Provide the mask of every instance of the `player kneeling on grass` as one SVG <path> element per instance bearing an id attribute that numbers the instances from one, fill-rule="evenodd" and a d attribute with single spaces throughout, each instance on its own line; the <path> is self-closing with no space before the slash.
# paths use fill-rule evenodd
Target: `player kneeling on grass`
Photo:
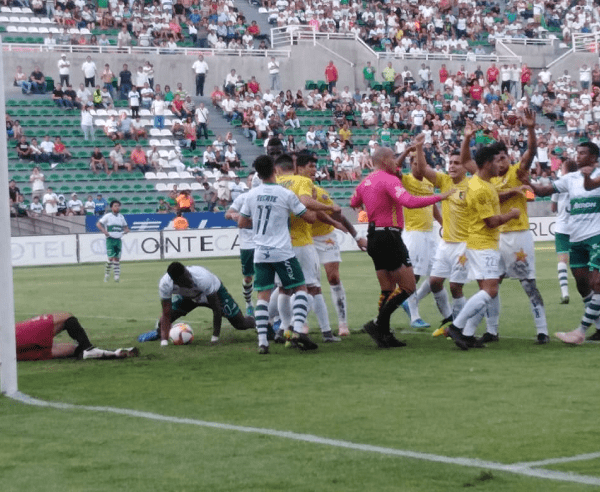
<path id="1" fill-rule="evenodd" d="M 73 357 L 81 359 L 114 359 L 138 356 L 138 349 L 134 347 L 109 351 L 100 349 L 93 346 L 83 328 L 76 317 L 69 313 L 56 313 L 43 315 L 15 324 L 17 361 L 34 360 L 47 360 L 55 358 L 66 358 Z M 54 337 L 64 330 L 76 343 L 56 343 Z"/>
<path id="2" fill-rule="evenodd" d="M 213 334 L 211 340 L 212 344 L 218 342 L 221 328 L 222 316 L 226 317 L 235 329 L 244 330 L 255 328 L 255 323 L 253 317 L 244 317 L 238 305 L 221 282 L 218 277 L 205 268 L 198 266 L 185 266 L 179 262 L 174 262 L 169 265 L 166 274 L 159 280 L 159 291 L 162 307 L 162 314 L 156 325 L 156 329 L 137 337 L 140 342 L 157 340 L 161 338 L 161 345 L 168 345 L 168 338 L 172 322 L 187 314 L 197 307 L 209 307 L 213 312 Z"/>

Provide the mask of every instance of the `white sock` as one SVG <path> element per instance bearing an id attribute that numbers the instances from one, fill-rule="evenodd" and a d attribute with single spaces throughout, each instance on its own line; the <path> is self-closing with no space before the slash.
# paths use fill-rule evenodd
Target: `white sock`
<path id="1" fill-rule="evenodd" d="M 561 296 L 564 297 L 569 295 L 568 288 L 568 268 L 566 262 L 558 262 L 558 275 L 559 283 L 561 291 Z"/>
<path id="2" fill-rule="evenodd" d="M 419 302 L 429 294 L 431 293 L 430 283 L 429 281 L 429 277 L 426 277 L 423 281 L 419 287 L 416 292 L 417 302 Z"/>
<path id="3" fill-rule="evenodd" d="M 328 312 L 326 304 L 322 293 L 321 293 L 314 296 L 314 311 L 316 316 L 322 333 L 325 333 L 331 331 Z"/>
<path id="4" fill-rule="evenodd" d="M 412 323 L 420 318 L 420 315 L 418 307 L 418 302 L 416 293 L 413 293 L 407 300 L 408 305 L 410 313 L 411 321 Z"/>
<path id="5" fill-rule="evenodd" d="M 273 320 L 279 317 L 278 305 L 279 289 L 277 286 L 272 292 L 271 295 L 268 308 L 269 314 L 269 320 Z"/>
<path id="6" fill-rule="evenodd" d="M 258 335 L 258 346 L 268 346 L 269 344 L 267 340 L 268 311 L 268 302 L 264 300 L 258 300 L 256 304 L 255 316 L 256 322 L 256 327 Z"/>
<path id="7" fill-rule="evenodd" d="M 500 299 L 498 294 L 496 297 L 491 299 L 487 306 L 486 313 L 485 312 L 486 320 L 486 331 L 494 335 L 498 335 L 498 330 L 500 311 Z"/>
<path id="8" fill-rule="evenodd" d="M 345 290 L 341 282 L 340 284 L 334 285 L 330 285 L 330 289 L 332 301 L 334 306 L 336 310 L 338 320 L 338 324 L 347 324 L 347 310 L 346 295 Z"/>
<path id="9" fill-rule="evenodd" d="M 465 326 L 463 330 L 463 336 L 474 336 L 479 325 L 485 313 L 485 309 L 481 309 L 483 310 L 478 311 L 474 316 L 468 319 Z"/>
<path id="10" fill-rule="evenodd" d="M 461 329 L 465 328 L 466 323 L 468 319 L 482 312 L 483 313 L 488 303 L 491 299 L 490 295 L 485 290 L 480 290 L 467 301 L 465 305 L 453 322 L 453 323 L 457 328 Z"/>
<path id="11" fill-rule="evenodd" d="M 466 303 L 466 298 L 463 296 L 459 298 L 453 298 L 452 311 L 453 318 L 456 319 L 456 318 L 460 312 L 464 307 Z"/>
<path id="12" fill-rule="evenodd" d="M 297 291 L 293 297 L 293 328 L 294 332 L 298 333 L 302 333 L 308 312 L 308 301 L 306 292 L 302 291 Z"/>
<path id="13" fill-rule="evenodd" d="M 281 320 L 281 329 L 288 329 L 292 324 L 292 319 L 293 315 L 292 308 L 291 296 L 279 293 L 277 305 L 278 305 L 278 309 Z"/>
<path id="14" fill-rule="evenodd" d="M 536 332 L 539 334 L 548 334 L 547 323 L 544 305 L 541 295 L 537 287 L 535 279 L 529 280 L 521 280 L 521 284 L 529 298 L 531 311 L 534 319 L 534 323 L 536 327 Z"/>
<path id="15" fill-rule="evenodd" d="M 433 293 L 433 296 L 439 311 L 444 319 L 445 319 L 452 315 L 452 309 L 449 303 L 449 298 L 446 290 L 443 287 L 439 292 Z"/>

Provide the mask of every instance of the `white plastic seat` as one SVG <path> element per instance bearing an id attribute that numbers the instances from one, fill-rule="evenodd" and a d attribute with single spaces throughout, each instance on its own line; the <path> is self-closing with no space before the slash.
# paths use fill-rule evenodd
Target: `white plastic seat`
<path id="1" fill-rule="evenodd" d="M 168 173 L 168 177 L 169 179 L 173 179 L 177 180 L 180 179 L 179 174 L 177 171 L 171 171 Z"/>
<path id="2" fill-rule="evenodd" d="M 171 191 L 175 189 L 177 185 L 174 183 L 167 183 L 167 187 L 168 191 Z"/>
<path id="3" fill-rule="evenodd" d="M 49 30 L 49 32 L 52 32 L 54 34 L 60 34 L 60 32 L 61 32 L 59 28 L 55 27 L 50 27 Z"/>
<path id="4" fill-rule="evenodd" d="M 106 125 L 106 121 L 103 119 L 95 119 L 94 121 L 94 125 L 96 126 L 103 127 Z"/>
<path id="5" fill-rule="evenodd" d="M 174 146 L 174 144 L 172 140 L 168 139 L 161 139 L 160 141 L 160 145 L 163 146 L 167 147 L 170 146 Z"/>
<path id="6" fill-rule="evenodd" d="M 165 172 L 160 172 L 160 171 L 156 173 L 156 178 L 160 180 L 164 180 L 169 179 L 168 174 Z"/>
<path id="7" fill-rule="evenodd" d="M 152 114 L 150 110 L 146 109 L 140 109 L 139 113 L 141 117 L 142 116 L 152 116 Z"/>
<path id="8" fill-rule="evenodd" d="M 39 33 L 39 29 L 38 28 L 34 26 L 30 26 L 29 28 L 28 26 L 28 33 L 38 34 Z"/>
<path id="9" fill-rule="evenodd" d="M 146 172 L 144 175 L 146 180 L 153 180 L 158 178 L 154 172 Z"/>
<path id="10" fill-rule="evenodd" d="M 18 32 L 18 31 L 17 27 L 13 25 L 10 25 L 6 27 L 8 33 L 14 33 Z"/>
<path id="11" fill-rule="evenodd" d="M 203 187 L 200 183 L 196 182 L 192 182 L 190 185 L 192 191 L 198 191 L 203 189 Z"/>
<path id="12" fill-rule="evenodd" d="M 41 34 L 46 34 L 50 32 L 48 28 L 43 26 L 38 28 L 38 32 Z"/>
<path id="13" fill-rule="evenodd" d="M 45 17 L 42 17 L 40 20 L 41 23 L 44 24 L 53 24 L 53 20 L 49 18 Z"/>
<path id="14" fill-rule="evenodd" d="M 159 130 L 160 134 L 160 135 L 170 137 L 172 137 L 172 133 L 171 130 L 167 129 L 161 129 L 163 130 Z"/>
<path id="15" fill-rule="evenodd" d="M 96 110 L 96 114 L 99 116 L 108 116 L 108 113 L 106 109 L 102 109 L 100 108 Z"/>
<path id="16" fill-rule="evenodd" d="M 182 179 L 190 179 L 192 178 L 192 174 L 190 172 L 186 171 L 181 171 L 183 172 L 179 172 L 179 178 Z"/>
<path id="17" fill-rule="evenodd" d="M 19 22 L 24 23 L 31 23 L 31 18 L 29 17 L 19 17 Z"/>
<path id="18" fill-rule="evenodd" d="M 0 16 L 0 22 L 5 23 L 6 23 L 10 22 L 8 16 Z"/>
<path id="19" fill-rule="evenodd" d="M 152 136 L 160 136 L 161 134 L 161 133 L 160 129 L 152 128 L 151 130 L 150 128 L 149 134 Z"/>
<path id="20" fill-rule="evenodd" d="M 178 189 L 183 191 L 184 190 L 191 190 L 191 188 L 190 184 L 186 183 L 182 183 L 178 185 Z"/>
<path id="21" fill-rule="evenodd" d="M 17 28 L 17 32 L 20 33 L 28 33 L 28 28 L 25 26 L 18 26 Z"/>
<path id="22" fill-rule="evenodd" d="M 169 191 L 166 183 L 157 183 L 155 186 L 156 191 L 163 192 Z"/>
<path id="23" fill-rule="evenodd" d="M 149 146 L 151 147 L 158 146 L 162 145 L 160 143 L 160 140 L 156 139 L 150 139 L 149 142 Z"/>

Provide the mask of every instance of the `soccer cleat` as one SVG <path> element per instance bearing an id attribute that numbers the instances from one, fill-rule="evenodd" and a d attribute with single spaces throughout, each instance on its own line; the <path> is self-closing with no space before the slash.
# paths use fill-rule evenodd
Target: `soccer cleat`
<path id="1" fill-rule="evenodd" d="M 339 323 L 338 326 L 338 336 L 342 337 L 351 335 L 350 334 L 350 331 L 349 331 L 347 323 Z"/>
<path id="2" fill-rule="evenodd" d="M 379 348 L 388 348 L 387 342 L 385 342 L 377 324 L 376 324 L 375 320 L 372 320 L 367 323 L 363 327 L 365 331 L 375 342 Z"/>
<path id="3" fill-rule="evenodd" d="M 575 345 L 579 345 L 583 344 L 585 340 L 585 336 L 578 328 L 570 332 L 558 332 L 554 334 L 560 340 L 567 344 Z"/>
<path id="4" fill-rule="evenodd" d="M 570 299 L 568 295 L 561 297 L 560 304 L 569 304 Z"/>
<path id="5" fill-rule="evenodd" d="M 447 337 L 447 328 L 445 327 L 441 327 L 437 329 L 432 333 L 433 338 L 434 337 L 443 336 Z"/>
<path id="6" fill-rule="evenodd" d="M 499 336 L 488 332 L 485 332 L 482 337 L 479 338 L 479 342 L 483 343 L 482 344 L 494 342 L 498 342 L 499 340 Z"/>
<path id="7" fill-rule="evenodd" d="M 466 339 L 462 334 L 461 330 L 460 330 L 451 323 L 447 328 L 447 336 L 449 336 L 461 350 L 468 350 L 469 346 Z"/>
<path id="8" fill-rule="evenodd" d="M 114 280 L 117 284 L 120 280 L 120 277 L 116 276 L 115 275 Z"/>
<path id="9" fill-rule="evenodd" d="M 404 342 L 397 339 L 392 333 L 389 334 L 383 337 L 383 340 L 386 345 L 391 348 L 398 347 L 405 347 L 407 344 Z"/>
<path id="10" fill-rule="evenodd" d="M 158 330 L 154 329 L 154 330 L 144 333 L 138 336 L 138 342 L 141 342 L 154 341 L 159 339 L 159 335 Z"/>
<path id="11" fill-rule="evenodd" d="M 332 332 L 328 331 L 329 332 L 324 332 L 322 335 L 322 341 L 325 343 L 330 343 L 341 342 L 341 338 L 339 337 L 334 336 Z"/>
<path id="12" fill-rule="evenodd" d="M 600 341 L 600 330 L 597 329 L 594 333 L 587 338 L 588 341 Z"/>
<path id="13" fill-rule="evenodd" d="M 285 341 L 284 331 L 283 329 L 279 329 L 275 331 L 274 340 L 274 342 L 280 344 L 284 344 L 286 340 Z"/>
<path id="14" fill-rule="evenodd" d="M 408 301 L 406 299 L 401 305 L 401 306 L 409 318 L 411 317 L 410 310 L 408 305 Z"/>
<path id="15" fill-rule="evenodd" d="M 265 345 L 260 345 L 258 351 L 259 354 L 264 355 L 269 354 L 269 347 Z"/>
<path id="16" fill-rule="evenodd" d="M 478 339 L 474 336 L 462 336 L 462 341 L 466 344 L 468 348 L 485 348 L 485 346 L 483 342 L 481 342 L 481 339 Z M 457 346 L 459 346 L 460 347 L 461 346 L 457 344 Z"/>
<path id="17" fill-rule="evenodd" d="M 442 327 L 447 324 L 451 323 L 453 321 L 453 317 L 451 314 L 450 316 L 442 320 L 440 324 L 440 327 Z"/>
<path id="18" fill-rule="evenodd" d="M 139 356 L 139 349 L 136 348 L 138 347 L 132 347 L 128 348 L 120 348 L 115 351 L 115 356 L 118 358 L 136 357 Z"/>
<path id="19" fill-rule="evenodd" d="M 294 332 L 293 331 L 290 341 L 293 347 L 296 347 L 303 351 L 314 350 L 318 348 L 318 344 L 312 341 L 307 334 Z"/>
<path id="20" fill-rule="evenodd" d="M 114 353 L 93 347 L 83 351 L 82 359 L 101 359 L 108 358 L 112 356 L 114 357 Z"/>
<path id="21" fill-rule="evenodd" d="M 422 329 L 429 328 L 431 325 L 420 318 L 416 319 L 416 320 L 411 322 L 411 328 L 420 329 Z"/>
<path id="22" fill-rule="evenodd" d="M 254 317 L 255 315 L 253 306 L 251 304 L 246 307 L 246 315 L 250 317 Z"/>
<path id="23" fill-rule="evenodd" d="M 547 334 L 541 333 L 540 332 L 537 336 L 537 340 L 535 343 L 539 345 L 547 344 L 550 342 L 550 338 Z"/>

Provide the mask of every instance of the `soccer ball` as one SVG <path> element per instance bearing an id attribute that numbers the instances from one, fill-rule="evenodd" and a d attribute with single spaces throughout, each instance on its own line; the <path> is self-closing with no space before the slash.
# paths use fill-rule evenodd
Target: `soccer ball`
<path id="1" fill-rule="evenodd" d="M 192 342 L 194 338 L 194 334 L 192 329 L 190 325 L 186 323 L 181 322 L 173 325 L 169 333 L 169 338 L 174 345 L 183 345 L 188 344 Z"/>

